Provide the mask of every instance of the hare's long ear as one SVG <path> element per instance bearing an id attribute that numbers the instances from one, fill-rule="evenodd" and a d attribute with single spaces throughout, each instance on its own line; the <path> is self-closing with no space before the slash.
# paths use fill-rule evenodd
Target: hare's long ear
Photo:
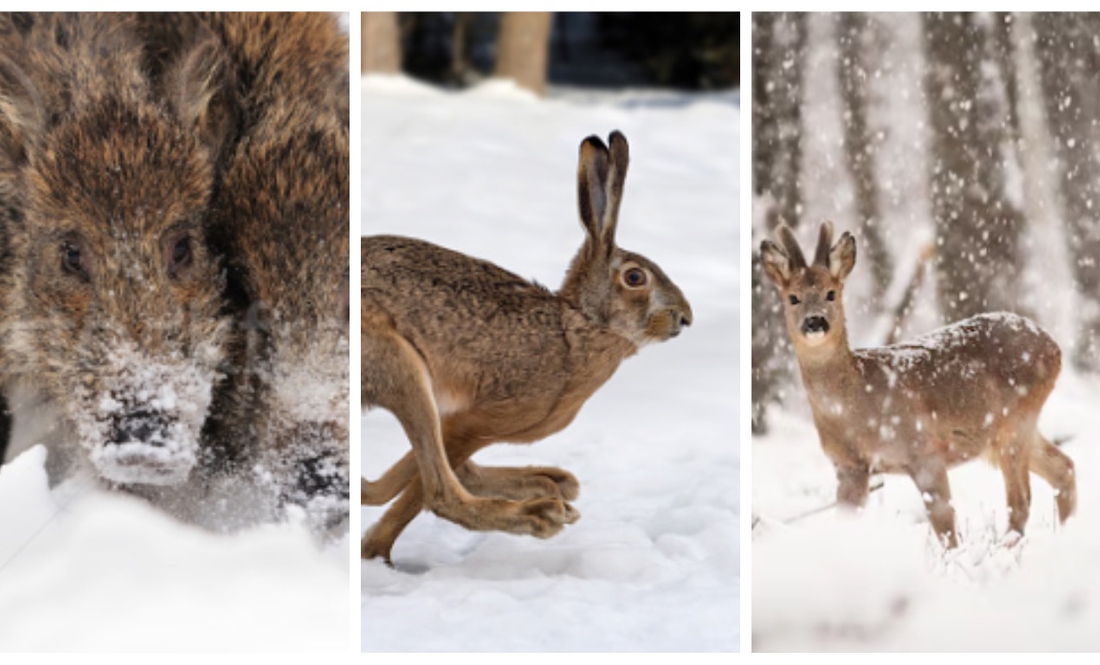
<path id="1" fill-rule="evenodd" d="M 231 140 L 236 127 L 239 109 L 236 97 L 236 78 L 229 59 L 220 41 L 208 29 L 203 29 L 182 51 L 177 61 L 165 74 L 165 90 L 172 108 L 183 123 L 196 129 L 201 140 L 210 150 L 212 157 L 217 157 Z"/>
<path id="2" fill-rule="evenodd" d="M 609 169 L 609 153 L 601 139 L 596 136 L 590 136 L 581 143 L 578 170 L 578 199 L 580 216 L 588 237 L 588 242 L 594 247 L 600 247 L 605 227 L 605 222 L 608 209 L 607 184 Z"/>
<path id="3" fill-rule="evenodd" d="M 610 149 L 610 161 L 607 188 L 608 207 L 604 220 L 602 238 L 605 246 L 609 249 L 614 247 L 619 211 L 627 172 L 629 165 L 629 145 L 624 135 L 616 130 L 609 135 Z"/>
<path id="4" fill-rule="evenodd" d="M 22 162 L 30 146 L 45 129 L 46 121 L 45 105 L 39 89 L 21 67 L 0 52 L 0 156 L 12 164 Z"/>

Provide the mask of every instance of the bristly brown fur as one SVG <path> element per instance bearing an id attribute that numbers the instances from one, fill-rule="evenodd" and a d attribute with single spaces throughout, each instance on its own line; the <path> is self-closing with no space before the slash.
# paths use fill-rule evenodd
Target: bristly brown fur
<path id="1" fill-rule="evenodd" d="M 305 505 L 316 526 L 327 529 L 347 523 L 348 299 L 349 205 L 348 80 L 347 38 L 330 14 L 217 13 L 189 15 L 181 23 L 167 22 L 159 15 L 141 15 L 142 33 L 155 43 L 147 49 L 150 70 L 159 74 L 165 96 L 180 88 L 171 80 L 176 48 L 212 34 L 228 52 L 236 87 L 237 142 L 225 153 L 223 181 L 212 203 L 211 239 L 226 259 L 236 316 L 234 371 L 226 390 L 219 395 L 207 434 L 214 448 L 235 451 L 236 467 L 267 479 L 279 502 Z"/>
<path id="2" fill-rule="evenodd" d="M 554 293 L 489 263 L 418 240 L 386 236 L 362 238 L 362 401 L 365 406 L 380 406 L 394 413 L 408 434 L 413 450 L 375 482 L 362 481 L 361 503 L 379 506 L 402 494 L 362 542 L 362 556 L 390 558 L 393 542 L 423 507 L 468 528 L 550 537 L 580 516 L 570 504 L 580 490 L 576 479 L 565 470 L 543 467 L 486 469 L 468 459 L 479 449 L 496 442 L 536 442 L 568 425 L 588 398 L 614 373 L 620 362 L 646 343 L 668 340 L 691 322 L 690 304 L 657 265 L 614 244 L 617 213 L 628 162 L 626 139 L 614 132 L 610 151 L 596 136 L 582 142 L 578 171 L 578 204 L 587 238 L 571 264 L 560 292 Z"/>
<path id="3" fill-rule="evenodd" d="M 59 405 L 65 416 L 67 440 L 79 439 L 102 474 L 114 482 L 144 482 L 141 476 L 114 476 L 97 462 L 114 444 L 148 436 L 161 442 L 169 433 L 192 453 L 224 350 L 225 324 L 221 317 L 221 283 L 216 259 L 207 251 L 203 224 L 213 183 L 215 150 L 196 139 L 194 119 L 171 114 L 155 101 L 142 68 L 141 45 L 127 16 L 87 14 L 37 15 L 0 17 L 0 71 L 19 74 L 0 77 L 21 85 L 0 90 L 0 131 L 5 137 L 5 180 L 0 193 L 16 209 L 5 216 L 10 247 L 0 282 L 4 314 L 0 328 L 4 379 Z M 150 406 L 137 396 L 145 379 L 164 374 L 160 389 L 175 390 L 177 399 Z M 191 72 L 209 86 L 219 85 L 204 71 Z M 168 476 L 174 479 L 187 472 L 185 466 Z M 171 387 L 186 374 L 189 384 Z M 133 360 L 120 370 L 123 355 Z"/>

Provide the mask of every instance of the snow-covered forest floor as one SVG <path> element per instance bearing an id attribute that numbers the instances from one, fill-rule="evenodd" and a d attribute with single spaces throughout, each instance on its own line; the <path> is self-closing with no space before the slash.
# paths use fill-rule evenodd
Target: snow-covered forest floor
<path id="1" fill-rule="evenodd" d="M 1068 439 L 1062 448 L 1077 464 L 1078 513 L 1059 526 L 1051 487 L 1033 474 L 1031 478 L 1032 504 L 1026 537 L 1012 548 L 1004 543 L 1008 515 L 1001 471 L 983 461 L 971 462 L 949 473 L 961 540 L 960 549 L 947 553 L 934 539 L 920 495 L 908 476 L 883 476 L 884 488 L 872 493 L 863 514 L 849 517 L 834 510 L 790 521 L 834 500 L 835 472 L 822 451 L 807 409 L 772 410 L 770 435 L 753 438 L 753 533 L 753 650 L 1100 650 L 1100 486 L 1100 418 L 1095 407 L 1100 381 L 1063 374 L 1040 419 L 1040 429 L 1051 439 Z"/>
<path id="2" fill-rule="evenodd" d="M 419 237 L 490 261 L 556 289 L 583 237 L 577 211 L 575 178 L 578 143 L 586 136 L 621 129 L 630 141 L 631 159 L 618 230 L 618 245 L 652 258 L 679 284 L 692 305 L 696 321 L 679 337 L 630 357 L 563 432 L 530 446 L 494 446 L 476 455 L 478 463 L 509 465 L 553 464 L 572 471 L 581 482 L 580 521 L 548 541 L 497 533 L 473 533 L 426 513 L 419 516 L 395 545 L 393 570 L 377 560 L 362 562 L 362 646 L 365 651 L 732 651 L 739 647 L 738 257 L 738 107 L 735 95 L 611 94 L 556 89 L 542 102 L 495 82 L 461 93 L 441 92 L 404 79 L 363 79 L 363 234 L 390 233 Z M 375 479 L 409 448 L 404 433 L 388 411 L 365 412 L 362 422 L 363 475 Z M 364 530 L 381 517 L 381 508 L 363 509 Z"/>
<path id="3" fill-rule="evenodd" d="M 270 524 L 222 536 L 180 523 L 136 498 L 91 487 L 77 478 L 49 490 L 44 466 L 46 449 L 37 445 L 0 469 L 0 635 L 0 651 L 301 651 L 344 651 L 349 641 L 347 537 L 320 549 L 304 524 Z"/>

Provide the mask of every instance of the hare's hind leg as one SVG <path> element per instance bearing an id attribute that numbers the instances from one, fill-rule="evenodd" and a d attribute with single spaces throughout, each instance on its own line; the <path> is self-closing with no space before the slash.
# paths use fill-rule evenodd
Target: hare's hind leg
<path id="1" fill-rule="evenodd" d="M 361 544 L 361 558 L 366 559 L 381 558 L 387 563 L 392 563 L 391 552 L 396 539 L 423 508 L 423 494 L 419 478 L 414 478 L 378 522 L 365 535 Z"/>
<path id="2" fill-rule="evenodd" d="M 1076 505 L 1076 489 L 1074 464 L 1071 459 L 1044 437 L 1036 432 L 1036 442 L 1032 447 L 1030 456 L 1031 470 L 1048 482 L 1056 490 L 1059 519 L 1062 523 L 1074 512 Z"/>
<path id="3" fill-rule="evenodd" d="M 471 459 L 455 469 L 459 479 L 470 492 L 480 496 L 493 496 L 512 499 L 521 499 L 545 496 L 558 496 L 567 501 L 575 500 L 579 494 L 579 483 L 573 474 L 560 468 L 535 466 L 527 467 L 486 467 L 475 464 Z"/>
<path id="4" fill-rule="evenodd" d="M 411 443 L 419 470 L 425 506 L 440 516 L 472 530 L 499 530 L 518 534 L 548 537 L 560 531 L 569 518 L 564 502 L 555 496 L 519 502 L 473 496 L 461 485 L 449 464 L 443 442 L 438 412 L 430 384 L 430 375 L 419 353 L 394 330 L 372 320 L 370 327 L 364 323 L 362 356 L 363 370 L 363 403 L 377 405 L 391 411 L 402 424 Z"/>
<path id="5" fill-rule="evenodd" d="M 361 505 L 378 506 L 386 504 L 398 495 L 418 473 L 418 469 L 414 453 L 408 452 L 376 481 L 372 482 L 361 478 Z"/>

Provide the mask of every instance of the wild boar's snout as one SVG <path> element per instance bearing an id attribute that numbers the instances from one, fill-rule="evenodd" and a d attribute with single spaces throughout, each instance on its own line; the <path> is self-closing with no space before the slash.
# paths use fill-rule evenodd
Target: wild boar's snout
<path id="1" fill-rule="evenodd" d="M 113 444 L 139 443 L 155 447 L 164 447 L 166 440 L 166 435 L 172 420 L 166 414 L 148 410 L 139 410 L 132 413 L 116 417 L 109 440 Z"/>

